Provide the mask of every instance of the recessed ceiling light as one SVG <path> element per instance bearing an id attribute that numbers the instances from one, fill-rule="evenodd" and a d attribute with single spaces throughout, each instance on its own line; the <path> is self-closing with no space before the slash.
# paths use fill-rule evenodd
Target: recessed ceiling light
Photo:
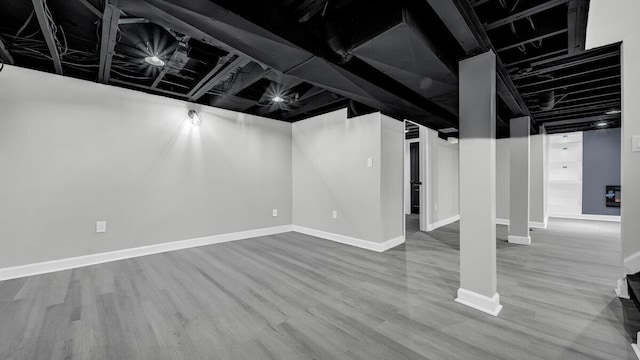
<path id="1" fill-rule="evenodd" d="M 274 96 L 272 99 L 272 101 L 277 103 L 281 103 L 285 101 L 284 98 L 283 98 L 279 96 Z"/>
<path id="2" fill-rule="evenodd" d="M 606 112 L 605 114 L 608 115 L 620 114 L 621 112 L 622 111 L 617 109 L 613 109 L 611 110 Z"/>
<path id="3" fill-rule="evenodd" d="M 608 123 L 606 122 L 599 122 L 594 125 L 597 127 L 604 127 L 608 125 Z"/>
<path id="4" fill-rule="evenodd" d="M 155 56 L 151 56 L 145 57 L 144 61 L 151 65 L 161 67 L 165 65 L 165 62 L 161 59 L 154 55 Z"/>

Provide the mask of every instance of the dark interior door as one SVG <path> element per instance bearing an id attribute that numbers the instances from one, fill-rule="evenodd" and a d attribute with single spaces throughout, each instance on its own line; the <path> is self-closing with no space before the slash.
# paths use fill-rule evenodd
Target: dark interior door
<path id="1" fill-rule="evenodd" d="M 411 214 L 419 214 L 420 208 L 419 200 L 420 196 L 420 189 L 421 181 L 420 183 L 419 164 L 419 143 L 415 142 L 410 144 L 410 169 L 411 191 Z"/>

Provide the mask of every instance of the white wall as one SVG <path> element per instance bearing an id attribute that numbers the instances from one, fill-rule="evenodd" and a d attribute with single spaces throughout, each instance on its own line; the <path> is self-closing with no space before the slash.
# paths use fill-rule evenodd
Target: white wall
<path id="1" fill-rule="evenodd" d="M 622 196 L 621 211 L 621 227 L 622 253 L 627 271 L 633 273 L 640 271 L 640 236 L 640 221 L 640 192 L 638 188 L 640 181 L 640 152 L 632 152 L 632 136 L 640 136 L 640 103 L 638 99 L 640 95 L 640 23 L 636 17 L 640 12 L 640 1 L 634 0 L 592 0 L 590 4 L 589 21 L 587 31 L 587 48 L 592 48 L 622 41 L 622 126 L 621 177 Z"/>
<path id="2" fill-rule="evenodd" d="M 582 138 L 582 132 L 573 132 L 575 133 L 557 134 L 549 135 L 548 171 L 549 175 L 549 200 L 548 207 L 550 216 L 573 216 L 582 214 L 582 153 L 583 149 Z"/>
<path id="3" fill-rule="evenodd" d="M 403 147 L 404 127 L 402 122 L 384 117 L 377 113 L 347 119 L 347 111 L 344 109 L 293 123 L 293 225 L 372 242 L 380 243 L 402 235 L 403 171 Z M 372 168 L 366 165 L 370 157 L 373 163 Z M 337 211 L 337 219 L 332 218 L 333 210 Z"/>
<path id="4" fill-rule="evenodd" d="M 427 183 L 430 193 L 430 204 L 429 212 L 430 224 L 437 224 L 445 220 L 459 216 L 459 158 L 458 143 L 451 143 L 438 137 L 437 131 L 429 129 L 429 171 L 430 175 Z"/>
<path id="5" fill-rule="evenodd" d="M 187 111 L 193 104 L 133 91 L 5 65 L 0 75 L 0 163 L 3 167 L 0 182 L 0 268 L 18 265 L 219 234 L 291 224 L 292 211 L 291 124 L 204 106 L 198 109 L 204 122 L 198 129 L 188 122 Z M 107 220 L 107 233 L 95 234 L 96 220 Z M 271 216 L 274 208 L 278 209 L 278 217 Z"/>

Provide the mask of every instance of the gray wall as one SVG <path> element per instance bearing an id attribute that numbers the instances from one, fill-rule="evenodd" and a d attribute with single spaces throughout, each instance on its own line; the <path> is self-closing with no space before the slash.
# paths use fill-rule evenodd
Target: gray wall
<path id="1" fill-rule="evenodd" d="M 2 169 L 0 180 L 0 268 L 212 235 L 291 224 L 292 211 L 291 124 L 208 107 L 198 109 L 205 122 L 197 129 L 188 122 L 187 111 L 193 104 L 109 86 L 8 66 L 0 74 L 0 162 Z M 95 234 L 96 220 L 107 220 L 107 233 Z M 273 208 L 278 208 L 279 217 L 272 217 Z"/>
<path id="2" fill-rule="evenodd" d="M 606 185 L 620 185 L 621 165 L 621 132 L 619 128 L 617 129 L 602 129 L 583 132 L 583 177 L 582 210 L 582 214 L 613 215 L 620 215 L 620 208 L 610 207 L 606 207 L 605 196 L 604 197 Z"/>
<path id="3" fill-rule="evenodd" d="M 402 185 L 403 123 L 395 120 L 383 119 L 380 112 L 347 119 L 347 111 L 344 109 L 293 123 L 293 224 L 327 232 L 379 243 L 402 235 L 402 204 L 403 198 Z M 389 219 L 387 206 L 395 211 L 396 216 Z M 367 158 L 373 158 L 373 167 L 367 167 Z M 381 158 L 386 151 L 393 152 L 388 158 Z M 331 217 L 334 210 L 339 214 L 336 220 Z M 383 168 L 397 162 L 389 169 Z M 398 124 L 388 124 L 392 121 Z"/>

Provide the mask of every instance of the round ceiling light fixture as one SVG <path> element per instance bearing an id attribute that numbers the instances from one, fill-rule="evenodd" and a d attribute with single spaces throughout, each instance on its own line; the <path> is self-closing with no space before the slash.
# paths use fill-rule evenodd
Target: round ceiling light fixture
<path id="1" fill-rule="evenodd" d="M 155 54 L 154 56 L 149 56 L 144 58 L 145 62 L 153 66 L 163 67 L 165 64 L 165 62 L 157 56 Z"/>
<path id="2" fill-rule="evenodd" d="M 281 103 L 285 101 L 285 99 L 280 96 L 274 96 L 272 99 L 272 101 L 277 103 Z"/>

